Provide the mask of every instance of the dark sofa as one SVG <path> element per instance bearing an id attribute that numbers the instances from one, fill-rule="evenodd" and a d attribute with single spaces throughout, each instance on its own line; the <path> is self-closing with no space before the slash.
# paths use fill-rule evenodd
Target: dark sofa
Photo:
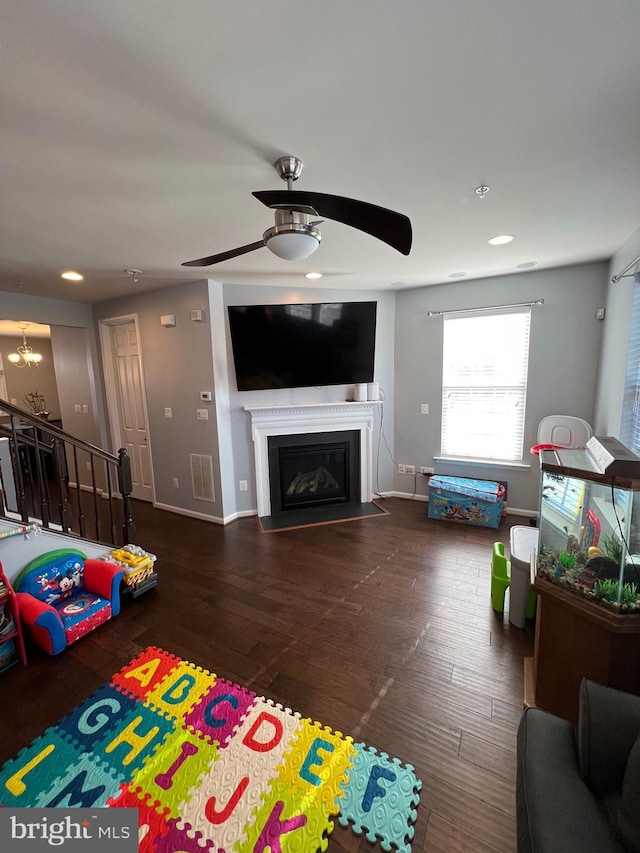
<path id="1" fill-rule="evenodd" d="M 580 687 L 578 729 L 569 722 L 539 709 L 529 708 L 524 711 L 518 730 L 516 802 L 518 853 L 640 853 L 640 697 L 607 687 L 585 679 Z"/>

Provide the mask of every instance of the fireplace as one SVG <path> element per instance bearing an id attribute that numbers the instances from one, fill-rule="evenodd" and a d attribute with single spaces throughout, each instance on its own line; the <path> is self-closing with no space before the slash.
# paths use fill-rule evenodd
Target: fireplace
<path id="1" fill-rule="evenodd" d="M 294 510 L 348 503 L 359 499 L 360 480 L 360 433 L 356 430 L 346 431 L 272 436 L 268 438 L 269 478 L 272 514 Z"/>
<path id="2" fill-rule="evenodd" d="M 259 518 L 266 518 L 279 511 L 272 506 L 270 445 L 273 438 L 293 438 L 293 446 L 300 443 L 300 438 L 304 435 L 304 442 L 314 443 L 319 435 L 331 434 L 333 442 L 343 442 L 348 432 L 357 435 L 357 449 L 350 443 L 350 466 L 358 466 L 357 476 L 349 475 L 350 500 L 351 505 L 370 502 L 372 498 L 372 454 L 373 412 L 382 403 L 376 402 L 344 402 L 290 405 L 250 406 L 244 407 L 251 418 L 251 429 L 254 451 L 257 509 Z"/>

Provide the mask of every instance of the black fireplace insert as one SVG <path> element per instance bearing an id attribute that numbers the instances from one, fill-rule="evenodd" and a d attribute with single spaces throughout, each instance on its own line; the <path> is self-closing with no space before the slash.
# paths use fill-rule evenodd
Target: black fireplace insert
<path id="1" fill-rule="evenodd" d="M 360 432 L 356 430 L 271 436 L 268 440 L 271 507 L 272 514 L 294 510 L 348 503 L 359 500 L 360 484 Z"/>

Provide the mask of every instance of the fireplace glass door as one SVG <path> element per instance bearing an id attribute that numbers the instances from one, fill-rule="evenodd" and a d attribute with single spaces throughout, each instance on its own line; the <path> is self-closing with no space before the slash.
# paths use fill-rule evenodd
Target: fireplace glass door
<path id="1" fill-rule="evenodd" d="M 270 483 L 272 505 L 272 513 L 312 507 L 351 502 L 358 499 L 359 485 L 359 432 L 353 431 L 269 437 Z"/>

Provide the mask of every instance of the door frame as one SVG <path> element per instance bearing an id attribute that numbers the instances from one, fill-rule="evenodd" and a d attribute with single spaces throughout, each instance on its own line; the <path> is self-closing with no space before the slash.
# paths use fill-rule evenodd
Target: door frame
<path id="1" fill-rule="evenodd" d="M 116 390 L 116 384 L 111 336 L 111 327 L 132 322 L 134 323 L 138 345 L 138 358 L 142 391 L 142 400 L 147 436 L 147 441 L 150 463 L 152 506 L 155 506 L 156 498 L 153 456 L 150 436 L 145 377 L 140 330 L 139 317 L 137 313 L 133 313 L 98 320 L 98 327 L 101 350 L 105 392 L 112 453 L 117 454 L 119 449 L 115 444 L 115 435 L 122 436 L 122 427 L 118 410 Z"/>

